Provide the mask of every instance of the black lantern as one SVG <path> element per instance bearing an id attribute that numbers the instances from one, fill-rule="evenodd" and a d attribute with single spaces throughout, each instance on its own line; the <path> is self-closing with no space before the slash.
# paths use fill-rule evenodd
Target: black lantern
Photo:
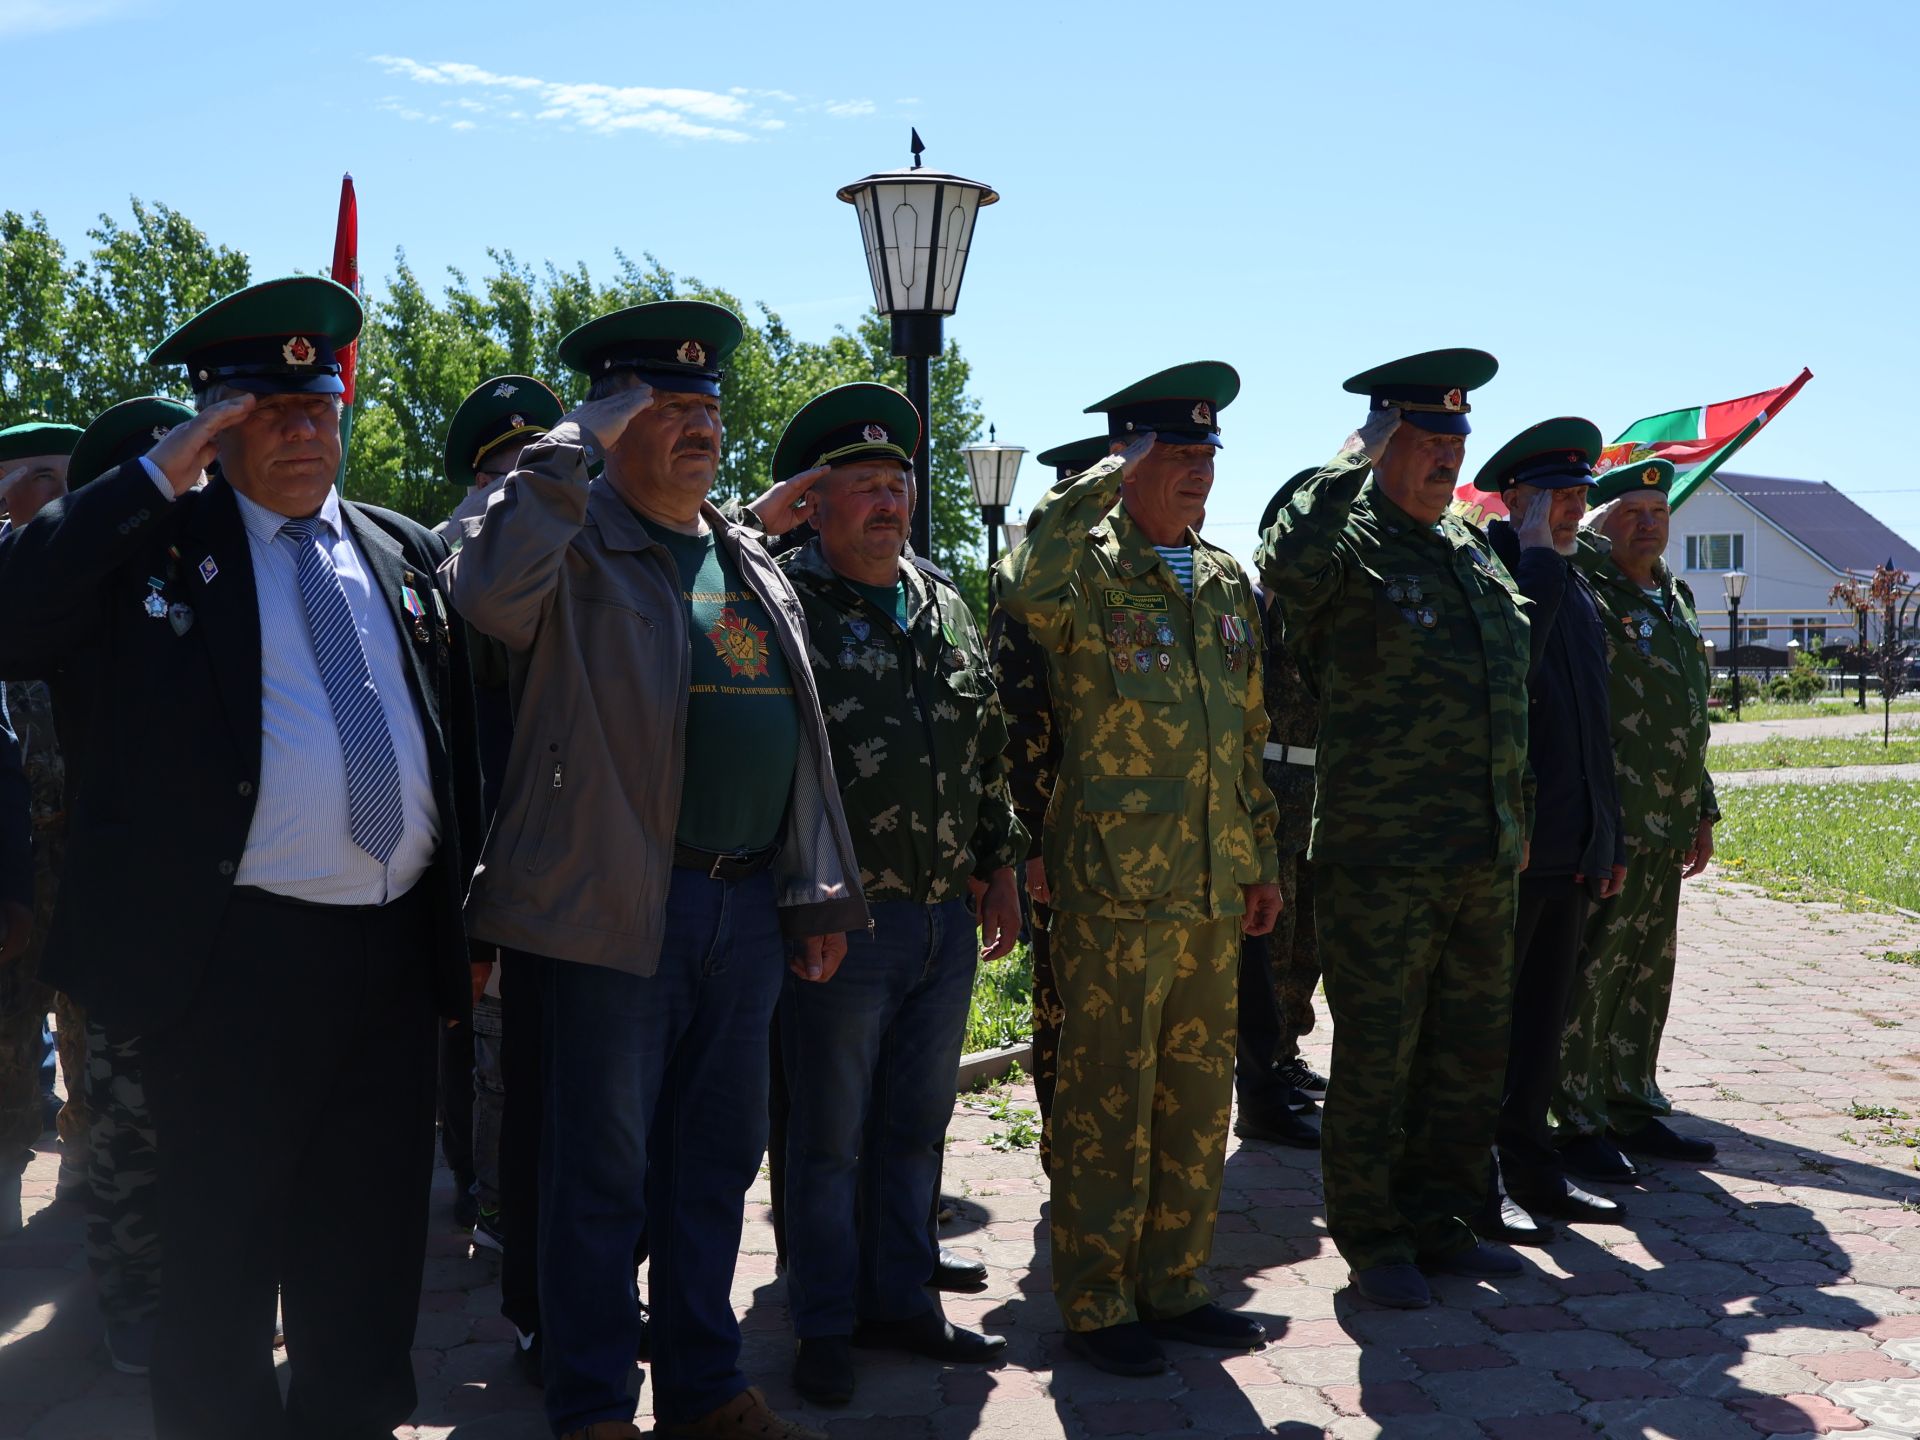
<path id="1" fill-rule="evenodd" d="M 1027 452 L 1024 447 L 999 444 L 995 430 L 991 426 L 988 444 L 963 447 L 960 453 L 964 459 L 987 534 L 987 565 L 990 572 L 997 561 L 999 533 L 1012 497 L 1022 459 Z"/>

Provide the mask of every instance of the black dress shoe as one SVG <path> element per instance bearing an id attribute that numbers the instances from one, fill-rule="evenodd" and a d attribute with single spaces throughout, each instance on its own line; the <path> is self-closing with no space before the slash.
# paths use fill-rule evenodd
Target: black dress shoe
<path id="1" fill-rule="evenodd" d="M 1711 1142 L 1679 1135 L 1658 1119 L 1652 1119 L 1627 1135 L 1610 1130 L 1607 1137 L 1623 1150 L 1632 1154 L 1685 1163 L 1705 1163 L 1715 1158 L 1718 1148 Z"/>
<path id="2" fill-rule="evenodd" d="M 1508 1278 L 1522 1274 L 1525 1268 L 1523 1262 L 1503 1245 L 1475 1244 L 1465 1249 L 1438 1256 L 1422 1256 L 1420 1262 L 1421 1268 L 1444 1274 L 1473 1279 L 1491 1279 Z"/>
<path id="3" fill-rule="evenodd" d="M 1601 1136 L 1575 1136 L 1559 1149 L 1558 1156 L 1562 1168 L 1570 1174 L 1584 1180 L 1600 1183 L 1630 1184 L 1640 1176 L 1640 1170 L 1617 1147 Z"/>
<path id="4" fill-rule="evenodd" d="M 1167 1368 L 1166 1356 L 1146 1325 L 1135 1321 L 1084 1332 L 1067 1332 L 1066 1343 L 1067 1349 L 1107 1373 L 1129 1377 L 1145 1377 L 1163 1373 Z"/>
<path id="5" fill-rule="evenodd" d="M 988 1280 L 987 1268 L 984 1262 L 959 1255 L 943 1246 L 939 1248 L 935 1267 L 929 1283 L 935 1289 L 948 1292 L 971 1293 L 985 1288 Z"/>
<path id="6" fill-rule="evenodd" d="M 954 1326 L 936 1309 L 904 1321 L 863 1324 L 856 1328 L 851 1342 L 858 1348 L 903 1351 L 947 1363 L 980 1363 L 997 1359 L 1008 1343 L 1004 1337 L 987 1335 Z"/>
<path id="7" fill-rule="evenodd" d="M 826 1407 L 840 1407 L 849 1403 L 857 1386 L 850 1344 L 847 1336 L 825 1336 L 798 1340 L 792 1378 L 795 1390 L 806 1400 Z"/>
<path id="8" fill-rule="evenodd" d="M 1242 1107 L 1237 1111 L 1234 1123 L 1234 1133 L 1241 1138 L 1276 1143 L 1303 1149 L 1318 1149 L 1320 1145 L 1320 1128 L 1316 1122 L 1284 1105 L 1261 1105 L 1253 1107 Z"/>
<path id="9" fill-rule="evenodd" d="M 1497 1208 L 1491 1207 L 1474 1219 L 1472 1229 L 1483 1239 L 1505 1243 L 1543 1246 L 1551 1243 L 1555 1237 L 1553 1227 L 1542 1224 L 1524 1207 L 1510 1197 L 1501 1195 Z"/>
<path id="10" fill-rule="evenodd" d="M 1207 1347 L 1241 1351 L 1260 1349 L 1266 1339 L 1266 1330 L 1259 1322 L 1226 1310 L 1213 1302 L 1176 1317 L 1154 1319 L 1147 1322 L 1151 1335 L 1164 1340 L 1176 1340 Z"/>
<path id="11" fill-rule="evenodd" d="M 1428 1307 L 1432 1302 L 1431 1291 L 1418 1267 L 1409 1263 L 1394 1263 L 1364 1268 L 1350 1272 L 1350 1280 L 1362 1297 L 1376 1304 L 1397 1309 L 1419 1309 Z"/>
<path id="12" fill-rule="evenodd" d="M 1571 1181 L 1562 1178 L 1556 1188 L 1524 1192 L 1523 1202 L 1528 1210 L 1557 1219 L 1582 1223 L 1622 1223 L 1625 1215 L 1623 1207 L 1617 1202 L 1582 1189 Z"/>

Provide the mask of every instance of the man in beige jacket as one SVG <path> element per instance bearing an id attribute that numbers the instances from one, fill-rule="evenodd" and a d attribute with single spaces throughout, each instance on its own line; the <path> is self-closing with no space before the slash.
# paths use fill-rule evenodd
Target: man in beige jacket
<path id="1" fill-rule="evenodd" d="M 650 1243 L 656 1435 L 765 1440 L 814 1434 L 775 1417 L 738 1369 L 740 1337 L 729 1299 L 746 1192 L 765 1150 L 768 1032 L 785 962 L 803 980 L 827 982 L 845 952 L 845 932 L 868 926 L 857 864 L 838 796 L 798 601 L 770 557 L 707 501 L 720 453 L 719 370 L 743 334 L 732 312 L 701 302 L 654 302 L 598 318 L 565 337 L 560 359 L 594 379 L 588 401 L 525 450 L 474 534 L 444 567 L 457 609 L 509 648 L 517 725 L 499 808 L 466 908 L 472 938 L 542 957 L 545 1054 L 539 1279 L 548 1419 L 557 1437 L 637 1438 L 628 1386 L 639 1334 L 631 1258 L 643 1228 Z"/>

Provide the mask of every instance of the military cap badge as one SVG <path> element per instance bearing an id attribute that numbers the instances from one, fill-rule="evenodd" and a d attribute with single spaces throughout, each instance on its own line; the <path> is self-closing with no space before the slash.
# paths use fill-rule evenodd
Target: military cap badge
<path id="1" fill-rule="evenodd" d="M 516 413 L 509 416 L 509 425 L 516 429 L 525 425 L 525 418 L 520 414 Z"/>
<path id="2" fill-rule="evenodd" d="M 1442 398 L 1442 404 L 1448 411 L 1457 411 L 1463 408 L 1464 402 L 1463 392 L 1460 388 L 1456 387 L 1446 391 Z"/>
<path id="3" fill-rule="evenodd" d="M 1659 468 L 1649 465 L 1642 473 L 1641 478 L 1644 485 L 1654 485 L 1658 483 L 1660 476 Z"/>
<path id="4" fill-rule="evenodd" d="M 152 439 L 157 442 L 169 434 L 172 427 L 161 425 L 156 425 L 151 428 L 150 433 Z"/>
<path id="5" fill-rule="evenodd" d="M 890 437 L 886 429 L 878 424 L 867 424 L 864 428 L 862 433 L 864 441 L 874 444 L 881 444 L 888 443 Z"/>
<path id="6" fill-rule="evenodd" d="M 313 363 L 317 353 L 311 341 L 302 336 L 293 336 L 288 339 L 282 348 L 283 359 L 290 365 L 306 366 Z"/>
<path id="7" fill-rule="evenodd" d="M 1191 412 L 1191 418 L 1197 424 L 1205 426 L 1213 424 L 1210 407 L 1205 401 L 1195 403 Z"/>
<path id="8" fill-rule="evenodd" d="M 706 362 L 706 349 L 696 340 L 687 340 L 680 345 L 675 353 L 679 363 L 691 366 L 704 366 Z"/>
<path id="9" fill-rule="evenodd" d="M 519 387 L 502 381 L 491 393 L 491 398 L 508 398 L 516 393 Z M 516 418 L 515 424 L 520 423 Z"/>

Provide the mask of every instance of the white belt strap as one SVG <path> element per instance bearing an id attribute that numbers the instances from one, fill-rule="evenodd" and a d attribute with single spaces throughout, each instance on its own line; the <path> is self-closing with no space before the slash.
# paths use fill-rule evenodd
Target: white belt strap
<path id="1" fill-rule="evenodd" d="M 1270 742 L 1264 746 L 1264 759 L 1281 763 L 1288 763 L 1310 766 L 1314 765 L 1316 760 L 1316 748 Z"/>

